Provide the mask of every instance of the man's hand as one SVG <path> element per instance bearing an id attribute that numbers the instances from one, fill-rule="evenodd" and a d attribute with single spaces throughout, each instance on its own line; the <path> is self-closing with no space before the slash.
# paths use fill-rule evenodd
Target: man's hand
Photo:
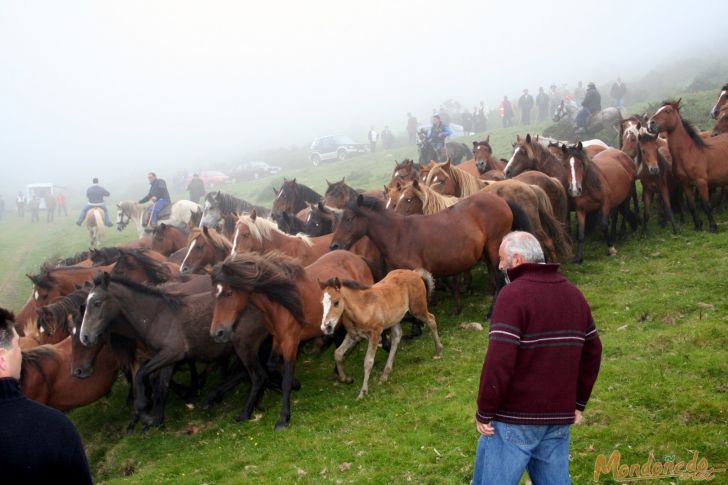
<path id="1" fill-rule="evenodd" d="M 494 427 L 492 425 L 492 421 L 486 424 L 476 420 L 476 428 L 479 433 L 484 436 L 493 436 L 495 433 Z"/>
<path id="2" fill-rule="evenodd" d="M 575 410 L 575 420 L 574 424 L 577 425 L 581 424 L 581 423 L 583 419 L 583 415 L 581 411 L 579 410 Z"/>
<path id="3" fill-rule="evenodd" d="M 151 199 L 152 202 L 156 202 L 157 200 L 157 198 L 153 196 Z"/>

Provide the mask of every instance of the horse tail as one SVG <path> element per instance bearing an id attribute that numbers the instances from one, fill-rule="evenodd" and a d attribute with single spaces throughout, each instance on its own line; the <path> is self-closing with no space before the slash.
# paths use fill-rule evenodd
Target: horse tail
<path id="1" fill-rule="evenodd" d="M 103 238 L 105 226 L 102 213 L 102 209 L 93 209 L 94 216 L 94 220 L 96 228 L 96 239 L 99 246 L 101 245 L 101 239 Z"/>
<path id="2" fill-rule="evenodd" d="M 505 200 L 512 213 L 513 219 L 511 227 L 512 232 L 517 230 L 532 233 L 532 228 L 528 217 L 524 210 L 520 207 L 517 203 Z"/>
<path id="3" fill-rule="evenodd" d="M 462 143 L 463 151 L 464 149 L 465 160 L 470 160 L 474 158 L 474 156 L 471 150 L 466 143 Z"/>
<path id="4" fill-rule="evenodd" d="M 431 273 L 424 269 L 420 268 L 415 270 L 419 275 L 423 282 L 425 286 L 428 301 L 430 300 L 435 287 L 435 282 L 433 277 Z"/>
<path id="5" fill-rule="evenodd" d="M 545 192 L 539 186 L 531 186 L 538 199 L 538 210 L 540 222 L 545 232 L 552 241 L 556 249 L 557 255 L 560 260 L 566 260 L 572 256 L 572 242 L 564 223 L 555 217 L 552 205 Z"/>

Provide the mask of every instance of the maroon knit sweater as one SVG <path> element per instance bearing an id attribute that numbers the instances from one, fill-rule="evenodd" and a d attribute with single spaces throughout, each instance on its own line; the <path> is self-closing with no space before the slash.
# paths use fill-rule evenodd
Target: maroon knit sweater
<path id="1" fill-rule="evenodd" d="M 584 410 L 599 372 L 601 353 L 601 343 L 587 302 L 581 292 L 558 272 L 559 265 L 525 263 L 509 270 L 510 283 L 499 293 L 492 315 L 487 353 L 481 374 L 477 405 L 476 420 L 485 423 L 494 420 L 516 424 L 545 425 L 573 424 L 576 410 Z"/>

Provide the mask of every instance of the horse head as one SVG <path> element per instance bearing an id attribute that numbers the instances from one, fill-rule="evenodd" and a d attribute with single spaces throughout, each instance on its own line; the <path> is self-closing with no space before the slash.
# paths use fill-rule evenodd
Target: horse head
<path id="1" fill-rule="evenodd" d="M 562 160 L 567 171 L 568 189 L 568 194 L 572 197 L 581 197 L 583 190 L 583 182 L 585 173 L 589 162 L 587 154 L 584 152 L 582 143 L 578 141 L 577 145 L 568 147 L 564 143 L 562 146 Z"/>

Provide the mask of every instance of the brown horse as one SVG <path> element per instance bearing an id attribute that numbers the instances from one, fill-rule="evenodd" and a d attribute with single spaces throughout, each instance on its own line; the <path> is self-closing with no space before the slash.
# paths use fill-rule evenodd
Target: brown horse
<path id="1" fill-rule="evenodd" d="M 320 284 L 323 294 L 322 302 L 323 312 L 321 331 L 328 335 L 332 335 L 337 324 L 342 321 L 347 332 L 344 340 L 334 353 L 339 382 L 351 383 L 352 379 L 346 376 L 343 366 L 343 359 L 346 353 L 364 338 L 368 340 L 368 347 L 364 362 L 364 375 L 363 384 L 358 397 L 360 399 L 368 394 L 368 383 L 378 345 L 384 330 L 391 329 L 391 349 L 379 383 L 385 382 L 392 370 L 397 349 L 402 333 L 400 322 L 407 312 L 420 321 L 426 323 L 431 330 L 435 344 L 435 358 L 441 358 L 442 348 L 435 318 L 428 310 L 428 296 L 434 288 L 434 281 L 431 275 L 425 271 L 395 270 L 387 274 L 384 279 L 372 286 L 353 281 L 334 278 Z"/>
<path id="2" fill-rule="evenodd" d="M 265 326 L 273 336 L 274 349 L 282 356 L 284 363 L 282 386 L 282 410 L 276 425 L 277 430 L 288 426 L 290 418 L 290 395 L 299 343 L 322 334 L 319 323 L 323 317 L 322 292 L 317 281 L 335 277 L 359 281 L 366 284 L 374 283 L 368 266 L 362 258 L 346 251 L 335 251 L 325 255 L 314 263 L 304 268 L 294 260 L 277 252 L 264 254 L 248 253 L 235 255 L 214 267 L 212 277 L 215 299 L 213 316 L 209 331 L 215 342 L 227 342 L 231 338 L 235 321 L 250 302 L 263 313 Z M 250 393 L 253 401 L 257 401 L 262 390 L 253 388 Z M 246 409 L 247 415 L 240 415 L 244 419 L 249 418 L 253 409 Z"/>
<path id="3" fill-rule="evenodd" d="M 334 234 L 331 249 L 347 249 L 364 236 L 368 236 L 379 249 L 388 269 L 414 269 L 423 268 L 437 277 L 453 276 L 468 270 L 483 258 L 495 280 L 494 270 L 497 266 L 499 245 L 503 236 L 513 229 L 530 229 L 527 219 L 522 209 L 492 194 L 478 193 L 434 215 L 406 216 L 387 211 L 379 201 L 360 196 L 345 209 L 339 226 Z M 462 310 L 458 288 L 453 288 L 456 294 L 455 312 Z"/>
<path id="4" fill-rule="evenodd" d="M 711 133 L 712 136 L 717 136 L 721 134 L 728 133 L 728 104 L 724 104 L 716 117 L 716 122 L 712 132 Z"/>
<path id="5" fill-rule="evenodd" d="M 673 234 L 677 234 L 677 228 L 675 224 L 671 203 L 675 198 L 677 186 L 673 177 L 672 160 L 666 141 L 658 136 L 644 132 L 640 132 L 638 139 L 639 150 L 638 155 L 638 168 L 637 172 L 643 188 L 642 194 L 644 211 L 643 216 L 642 237 L 646 237 L 651 205 L 654 194 L 660 193 L 664 217 L 668 219 L 672 226 Z M 638 130 L 642 127 L 638 124 Z"/>
<path id="6" fill-rule="evenodd" d="M 327 187 L 323 201 L 326 206 L 342 209 L 347 205 L 349 201 L 358 196 L 361 192 L 347 185 L 344 176 L 343 180 L 331 183 L 326 179 Z"/>
<path id="7" fill-rule="evenodd" d="M 491 171 L 499 171 L 502 173 L 505 167 L 505 163 L 494 156 L 492 147 L 489 142 L 489 135 L 486 140 L 473 142 L 473 152 L 479 174 L 483 175 Z"/>
<path id="8" fill-rule="evenodd" d="M 504 170 L 505 178 L 512 178 L 523 172 L 530 170 L 536 170 L 558 179 L 562 184 L 565 191 L 568 191 L 567 171 L 559 158 L 548 149 L 539 143 L 533 142 L 529 133 L 524 139 L 518 136 L 514 145 L 514 151 Z"/>
<path id="9" fill-rule="evenodd" d="M 105 233 L 105 228 L 103 210 L 97 207 L 92 207 L 86 213 L 83 221 L 88 231 L 90 240 L 90 245 L 93 247 L 100 247 Z"/>
<path id="10" fill-rule="evenodd" d="M 437 213 L 459 202 L 461 199 L 457 197 L 443 195 L 438 193 L 431 188 L 415 180 L 403 186 L 398 186 L 400 197 L 394 204 L 394 211 L 405 215 L 414 214 L 421 214 L 428 215 Z"/>
<path id="11" fill-rule="evenodd" d="M 544 173 L 536 170 L 529 170 L 516 175 L 513 179 L 532 185 L 538 186 L 545 192 L 548 197 L 552 207 L 554 216 L 563 223 L 568 224 L 569 216 L 568 197 L 564 188 L 559 180 Z"/>
<path id="12" fill-rule="evenodd" d="M 717 119 L 721 109 L 728 104 L 728 83 L 724 84 L 719 93 L 716 103 L 711 110 L 711 118 Z"/>
<path id="13" fill-rule="evenodd" d="M 580 143 L 571 147 L 562 146 L 562 159 L 568 171 L 569 193 L 573 200 L 577 214 L 578 230 L 577 251 L 574 262 L 579 263 L 583 262 L 583 246 L 586 216 L 588 212 L 599 210 L 601 214 L 601 225 L 610 255 L 616 255 L 614 244 L 616 228 L 616 211 L 620 211 L 625 219 L 633 222 L 629 207 L 629 199 L 634 181 L 634 172 L 629 170 L 633 165 L 632 161 L 622 150 L 610 149 L 601 152 L 592 160 L 588 156 Z M 612 214 L 612 232 L 609 231 L 609 218 Z"/>
<path id="14" fill-rule="evenodd" d="M 180 266 L 181 272 L 186 273 L 203 273 L 206 267 L 214 264 L 225 259 L 232 251 L 232 243 L 223 235 L 216 230 L 205 226 L 201 229 L 197 228 L 191 230 L 189 234 L 185 256 Z"/>
<path id="15" fill-rule="evenodd" d="M 463 198 L 474 194 L 481 190 L 485 184 L 482 180 L 451 165 L 450 160 L 441 164 L 437 164 L 429 170 L 425 183 L 435 191 L 443 195 L 449 195 Z"/>
<path id="16" fill-rule="evenodd" d="M 401 183 L 401 184 L 409 182 L 417 178 L 419 173 L 419 166 L 409 159 L 405 159 L 400 163 L 395 161 L 395 164 L 390 181 L 385 187 L 394 187 L 397 183 Z"/>
<path id="17" fill-rule="evenodd" d="M 127 278 L 137 282 L 158 285 L 171 280 L 179 274 L 180 270 L 178 264 L 170 262 L 161 254 L 150 249 L 120 249 L 120 255 L 112 271 L 112 275 Z"/>
<path id="18" fill-rule="evenodd" d="M 638 139 L 641 132 L 641 128 L 645 121 L 643 116 L 638 116 L 634 115 L 620 121 L 619 144 L 621 150 L 634 160 L 637 160 L 639 152 L 639 141 Z"/>
<path id="19" fill-rule="evenodd" d="M 338 223 L 342 210 L 325 206 L 322 201 L 317 204 L 311 206 L 311 211 L 308 218 L 303 232 L 312 237 L 321 236 L 332 233 Z"/>
<path id="20" fill-rule="evenodd" d="M 165 223 L 161 223 L 153 229 L 151 249 L 165 256 L 169 256 L 173 253 L 187 246 L 188 235 L 188 231 Z"/>
<path id="21" fill-rule="evenodd" d="M 90 285 L 85 286 L 71 293 L 48 305 L 41 307 L 36 310 L 38 314 L 37 323 L 37 327 L 40 344 L 55 344 L 60 342 L 69 336 L 71 332 L 68 325 L 69 322 L 68 317 L 77 313 L 79 308 L 84 304 L 88 294 Z"/>
<path id="22" fill-rule="evenodd" d="M 307 203 L 316 203 L 324 198 L 312 189 L 302 184 L 297 183 L 296 178 L 289 181 L 285 178 L 280 190 L 273 189 L 276 195 L 273 203 L 272 212 L 274 214 L 283 212 L 296 213 L 307 207 Z"/>
<path id="23" fill-rule="evenodd" d="M 289 256 L 297 258 L 305 265 L 312 263 L 328 251 L 332 236 L 326 235 L 314 238 L 306 236 L 292 236 L 284 233 L 270 220 L 257 217 L 254 210 L 250 215 L 243 214 L 239 216 L 231 251 L 232 254 L 253 251 L 261 253 L 276 250 L 280 251 Z"/>
<path id="24" fill-rule="evenodd" d="M 668 135 L 668 146 L 673 159 L 673 171 L 686 196 L 696 230 L 701 230 L 703 224 L 696 210 L 694 190 L 697 189 L 709 222 L 709 227 L 712 232 L 717 232 L 717 225 L 713 218 L 709 195 L 709 185 L 724 186 L 728 184 L 728 136 L 720 136 L 703 139 L 692 124 L 682 119 L 679 112 L 681 99 L 671 102 L 665 102 L 650 119 L 648 125 L 650 131 L 654 133 L 666 131 Z"/>

